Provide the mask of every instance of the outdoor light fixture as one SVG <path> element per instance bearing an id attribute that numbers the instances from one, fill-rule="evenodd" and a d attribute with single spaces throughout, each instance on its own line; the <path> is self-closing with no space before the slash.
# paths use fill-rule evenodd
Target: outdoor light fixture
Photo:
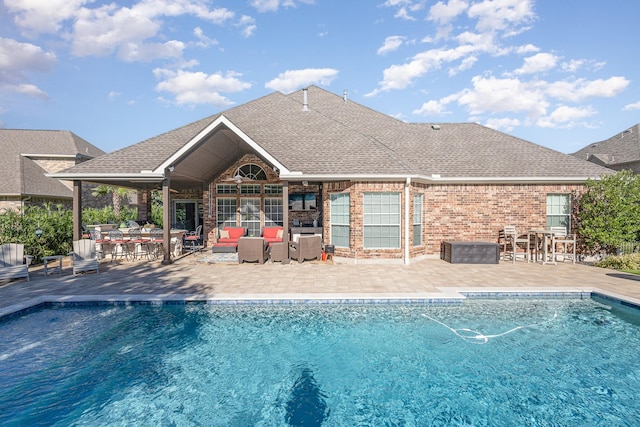
<path id="1" fill-rule="evenodd" d="M 38 226 L 36 230 L 35 229 L 35 234 L 37 238 L 40 238 L 42 236 L 43 232 L 42 228 L 41 230 L 39 223 Z"/>

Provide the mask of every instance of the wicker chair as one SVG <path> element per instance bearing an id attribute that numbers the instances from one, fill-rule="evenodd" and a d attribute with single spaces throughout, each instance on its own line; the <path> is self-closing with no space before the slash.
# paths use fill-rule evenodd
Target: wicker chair
<path id="1" fill-rule="evenodd" d="M 241 237 L 238 242 L 238 261 L 241 265 L 244 261 L 251 262 L 258 262 L 262 265 L 269 257 L 269 245 L 262 237 Z"/>
<path id="2" fill-rule="evenodd" d="M 322 240 L 321 236 L 312 235 L 314 236 L 300 236 L 297 242 L 289 241 L 289 254 L 290 258 L 298 260 L 299 264 L 306 260 L 311 260 L 315 259 L 320 260 L 322 259 Z"/>

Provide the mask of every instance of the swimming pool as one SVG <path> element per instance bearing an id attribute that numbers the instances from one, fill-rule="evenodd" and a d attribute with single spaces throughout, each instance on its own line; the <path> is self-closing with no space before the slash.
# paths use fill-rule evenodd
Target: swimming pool
<path id="1" fill-rule="evenodd" d="M 0 323 L 0 425 L 8 425 L 275 426 L 288 425 L 361 426 L 603 425 L 610 426 L 634 425 L 640 417 L 640 404 L 636 398 L 640 385 L 640 316 L 637 311 L 599 300 L 522 299 L 518 300 L 468 300 L 459 306 L 391 305 L 165 305 L 58 307 L 35 310 Z"/>

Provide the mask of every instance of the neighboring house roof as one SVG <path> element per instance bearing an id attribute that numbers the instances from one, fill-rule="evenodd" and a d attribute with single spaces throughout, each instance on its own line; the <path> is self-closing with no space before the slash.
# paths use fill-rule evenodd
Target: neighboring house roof
<path id="1" fill-rule="evenodd" d="M 609 167 L 636 162 L 640 162 L 640 123 L 631 127 L 608 139 L 590 144 L 571 155 L 581 159 L 604 165 Z"/>
<path id="2" fill-rule="evenodd" d="M 0 194 L 7 196 L 36 196 L 72 199 L 72 190 L 58 180 L 46 177 L 45 174 L 52 171 L 42 167 L 38 162 L 42 160 L 50 163 L 57 160 L 75 162 L 77 158 L 91 158 L 103 155 L 103 151 L 69 131 L 51 130 L 32 130 L 0 129 L 0 149 L 2 153 L 0 157 Z"/>
<path id="3" fill-rule="evenodd" d="M 287 95 L 276 92 L 69 169 L 63 173 L 66 179 L 100 179 L 157 180 L 169 166 L 176 168 L 171 178 L 208 182 L 230 165 L 243 152 L 256 152 L 266 161 L 278 168 L 283 179 L 387 179 L 407 177 L 420 181 L 458 181 L 471 182 L 490 181 L 557 182 L 582 181 L 611 171 L 604 168 L 480 125 L 471 123 L 456 123 L 435 125 L 407 123 L 378 112 L 317 87 L 313 86 Z"/>

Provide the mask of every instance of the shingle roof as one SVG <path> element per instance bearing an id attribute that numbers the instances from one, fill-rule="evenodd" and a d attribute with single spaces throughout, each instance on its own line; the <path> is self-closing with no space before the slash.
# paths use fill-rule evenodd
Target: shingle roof
<path id="1" fill-rule="evenodd" d="M 312 85 L 307 91 L 308 108 L 304 112 L 304 94 L 302 90 L 286 95 L 276 92 L 134 145 L 68 169 L 67 173 L 139 173 L 143 170 L 153 170 L 182 148 L 184 144 L 222 115 L 240 129 L 290 171 L 298 171 L 308 175 L 341 176 L 364 174 L 385 176 L 396 175 L 408 176 L 413 175 L 463 178 L 574 178 L 597 177 L 609 171 L 605 168 L 477 124 L 469 123 L 440 124 L 438 131 L 430 125 L 406 123 Z"/>
<path id="2" fill-rule="evenodd" d="M 615 165 L 623 163 L 635 162 L 640 161 L 640 124 L 637 124 L 608 139 L 598 142 L 592 143 L 571 155 L 583 160 L 592 160 L 591 156 L 593 156 L 599 161 L 607 165 Z"/>
<path id="3" fill-rule="evenodd" d="M 45 177 L 46 171 L 30 157 L 65 156 L 74 156 L 79 155 L 93 157 L 104 155 L 103 151 L 71 132 L 58 130 L 34 130 L 0 129 L 0 149 L 3 153 L 0 157 L 0 194 L 9 195 L 32 195 L 71 198 L 72 191 L 57 180 Z"/>

